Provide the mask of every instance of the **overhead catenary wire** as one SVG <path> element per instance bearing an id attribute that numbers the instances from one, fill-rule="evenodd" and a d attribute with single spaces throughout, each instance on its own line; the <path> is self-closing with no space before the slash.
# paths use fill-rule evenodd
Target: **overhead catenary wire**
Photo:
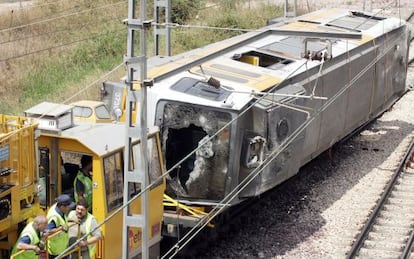
<path id="1" fill-rule="evenodd" d="M 80 40 L 76 40 L 62 44 L 46 48 L 37 50 L 27 53 L 6 58 L 0 59 L 0 62 L 7 62 L 12 59 L 15 59 L 30 55 L 31 55 L 42 52 L 51 50 L 68 46 L 74 44 L 86 41 L 93 39 L 95 39 L 103 35 L 108 35 L 115 32 L 121 32 L 121 30 L 122 30 L 123 34 L 125 32 L 123 29 L 119 29 L 120 30 L 117 30 L 105 33 L 99 34 L 97 34 L 91 37 L 79 39 Z"/>
<path id="2" fill-rule="evenodd" d="M 170 25 L 174 27 L 181 28 L 197 28 L 201 29 L 222 30 L 234 31 L 247 32 L 260 32 L 264 30 L 256 29 L 244 29 L 240 28 L 224 27 L 205 26 L 199 25 L 182 25 L 175 23 L 171 23 Z M 91 39 L 98 37 L 96 36 L 92 36 L 94 37 L 90 37 L 70 42 L 50 47 L 38 50 L 32 51 L 31 52 L 0 59 L 0 62 L 6 62 L 10 60 L 15 59 L 34 54 L 42 52 L 51 50 L 57 48 L 59 48 Z M 153 26 L 162 25 L 168 25 L 164 23 L 152 23 Z M 103 35 L 105 34 L 101 34 L 99 35 Z M 1 46 L 2 42 L 0 42 Z"/>
<path id="3" fill-rule="evenodd" d="M 0 30 L 0 33 L 7 32 L 12 30 L 16 30 L 32 26 L 50 22 L 55 20 L 62 19 L 82 14 L 111 7 L 126 3 L 123 1 L 119 2 L 102 6 L 97 7 L 95 8 L 85 9 L 85 10 L 73 13 L 65 14 L 60 16 L 42 20 L 26 24 L 16 26 L 3 29 Z"/>
<path id="4" fill-rule="evenodd" d="M 119 69 L 124 65 L 124 63 L 120 63 L 112 69 L 101 76 L 97 79 L 87 85 L 82 87 L 82 89 L 76 92 L 76 93 L 62 101 L 63 105 L 69 103 L 78 96 L 89 90 L 90 88 L 94 86 L 98 83 L 101 82 L 110 75 Z M 16 132 L 13 132 L 2 139 L 2 141 L 6 141 L 7 140 L 16 134 L 17 134 L 17 130 Z M 51 109 L 45 113 L 40 115 L 37 119 L 43 118 L 47 113 L 53 111 L 53 108 Z M 31 126 L 33 125 L 26 125 L 22 128 L 26 128 Z"/>
<path id="5" fill-rule="evenodd" d="M 40 4 L 32 5 L 28 4 L 30 5 L 25 5 L 20 7 L 20 5 L 18 9 L 23 9 L 21 10 L 35 8 L 39 7 L 40 8 L 45 7 L 51 5 L 55 5 L 65 1 L 70 2 L 67 0 L 55 0 L 57 1 L 53 1 Z"/>
<path id="6" fill-rule="evenodd" d="M 17 38 L 10 40 L 4 41 L 0 41 L 0 45 L 4 44 L 8 44 L 17 42 L 27 40 L 34 38 L 56 34 L 59 34 L 65 32 L 69 32 L 75 30 L 81 29 L 86 27 L 99 24 L 102 25 L 102 22 L 107 23 L 105 22 L 117 21 L 121 24 L 122 20 L 117 20 L 120 18 L 112 18 L 110 19 L 104 19 L 87 23 L 83 23 L 75 24 L 76 25 L 72 24 L 59 30 L 47 31 L 42 33 L 34 34 L 28 36 L 20 37 L 22 38 Z"/>

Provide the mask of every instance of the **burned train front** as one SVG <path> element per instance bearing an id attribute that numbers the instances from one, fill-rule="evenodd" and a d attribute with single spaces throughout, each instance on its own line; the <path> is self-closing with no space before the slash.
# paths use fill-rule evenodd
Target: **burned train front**
<path id="1" fill-rule="evenodd" d="M 215 206 L 234 205 L 245 199 L 257 196 L 295 175 L 301 167 L 340 140 L 390 107 L 405 91 L 409 29 L 399 19 L 380 17 L 333 8 L 330 12 L 320 11 L 285 24 L 276 25 L 220 43 L 164 60 L 164 65 L 156 68 L 155 73 L 165 72 L 150 91 L 150 116 L 161 131 L 163 153 L 168 171 L 166 194 L 188 205 L 203 206 L 211 209 Z M 164 213 L 164 223 L 174 225 L 176 217 Z M 208 56 L 200 58 L 204 52 Z M 193 65 L 185 66 L 186 61 Z M 177 69 L 171 73 L 170 68 Z"/>
<path id="2" fill-rule="evenodd" d="M 232 91 L 228 91 L 224 86 L 218 89 L 208 84 L 206 80 L 189 77 L 183 77 L 169 87 L 170 93 L 164 95 L 169 99 L 161 98 L 157 103 L 155 120 L 161 131 L 163 151 L 166 163 L 166 167 L 170 172 L 168 177 L 167 194 L 179 200 L 194 201 L 199 204 L 211 204 L 222 201 L 229 193 L 237 189 L 239 193 L 226 202 L 234 204 L 245 198 L 256 196 L 273 187 L 297 172 L 301 157 L 296 155 L 302 148 L 304 133 L 300 134 L 292 141 L 269 164 L 267 170 L 262 170 L 263 162 L 277 150 L 307 118 L 309 114 L 301 109 L 293 108 L 303 106 L 304 100 L 299 96 L 306 95 L 305 89 L 297 84 L 283 86 L 276 90 L 273 95 L 256 101 L 254 97 L 242 93 L 236 99 L 237 104 L 230 105 L 230 97 L 237 95 Z M 252 177 L 259 168 L 261 172 Z"/>
<path id="3" fill-rule="evenodd" d="M 230 152 L 232 148 L 230 139 L 232 130 L 230 125 L 233 115 L 228 111 L 204 105 L 169 99 L 171 100 L 160 100 L 157 105 L 156 114 L 156 122 L 160 125 L 163 150 L 166 161 L 166 168 L 171 171 L 168 178 L 168 188 L 167 193 L 173 197 L 178 198 L 206 200 L 221 200 L 225 194 L 225 187 L 230 177 L 227 173 L 229 169 Z M 222 89 L 218 90 L 210 86 L 205 82 L 189 77 L 184 77 L 170 87 L 176 93 L 186 93 L 188 99 L 199 98 L 214 102 L 220 102 L 226 99 L 230 93 Z"/>

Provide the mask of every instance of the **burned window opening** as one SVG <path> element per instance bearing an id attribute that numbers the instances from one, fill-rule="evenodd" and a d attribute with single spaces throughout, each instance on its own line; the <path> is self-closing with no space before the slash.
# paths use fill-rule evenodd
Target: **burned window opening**
<path id="1" fill-rule="evenodd" d="M 166 144 L 166 166 L 168 170 L 180 161 L 185 157 L 191 152 L 198 147 L 199 141 L 204 138 L 207 134 L 203 129 L 192 124 L 186 128 L 176 129 L 168 128 L 168 138 Z M 170 176 L 174 178 L 178 178 L 179 182 L 186 192 L 187 190 L 186 183 L 189 178 L 190 173 L 194 170 L 194 163 L 196 159 L 196 154 L 194 153 L 171 172 Z"/>
<path id="2" fill-rule="evenodd" d="M 221 111 L 207 109 L 204 107 L 188 104 L 169 103 L 161 101 L 158 106 L 158 116 L 163 116 L 159 125 L 161 129 L 164 154 L 167 168 L 171 168 L 175 163 L 186 156 L 196 148 L 200 147 L 190 159 L 186 162 L 193 164 L 185 168 L 186 172 L 183 175 L 183 167 L 180 172 L 176 171 L 167 178 L 167 194 L 173 197 L 184 197 L 187 199 L 204 199 L 217 201 L 224 197 L 226 182 L 228 175 L 229 153 L 231 132 L 229 128 L 220 132 L 217 136 L 211 139 L 210 137 L 215 134 L 225 125 L 230 121 L 232 117 L 230 113 Z"/>

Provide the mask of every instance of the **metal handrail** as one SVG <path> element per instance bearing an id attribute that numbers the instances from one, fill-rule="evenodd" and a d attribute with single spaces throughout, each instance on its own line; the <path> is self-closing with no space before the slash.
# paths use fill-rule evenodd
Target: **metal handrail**
<path id="1" fill-rule="evenodd" d="M 31 250 L 20 250 L 20 251 L 13 255 L 11 255 L 10 259 L 13 259 L 17 256 L 21 255 L 27 251 L 33 251 Z"/>
<path id="2" fill-rule="evenodd" d="M 45 242 L 46 259 L 49 259 L 50 257 L 48 251 L 48 243 L 50 238 L 54 237 L 63 232 L 67 232 L 66 230 L 61 229 L 57 231 L 46 237 Z M 68 251 L 65 252 L 67 253 L 62 254 L 62 256 L 66 256 L 71 254 L 76 251 L 77 251 L 78 255 L 78 258 L 81 258 L 81 247 L 78 246 L 73 248 Z M 80 224 L 76 223 L 73 223 L 68 225 L 68 229 L 76 225 L 78 226 L 78 240 L 80 237 Z"/>

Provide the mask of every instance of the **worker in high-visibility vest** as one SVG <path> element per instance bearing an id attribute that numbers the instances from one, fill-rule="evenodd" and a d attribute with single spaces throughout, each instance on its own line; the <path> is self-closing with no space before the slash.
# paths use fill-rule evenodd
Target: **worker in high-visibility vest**
<path id="1" fill-rule="evenodd" d="M 42 242 L 42 232 L 46 229 L 47 225 L 47 220 L 46 216 L 42 215 L 37 215 L 33 221 L 26 225 L 26 226 L 21 233 L 17 242 L 14 247 L 12 251 L 13 256 L 21 250 L 28 250 L 14 257 L 16 259 L 35 259 L 39 258 L 38 254 L 43 247 L 41 247 Z"/>
<path id="2" fill-rule="evenodd" d="M 83 155 L 81 159 L 81 167 L 77 174 L 75 179 L 74 182 L 74 197 L 76 202 L 77 202 L 82 199 L 86 200 L 88 204 L 88 208 L 90 213 L 92 210 L 92 178 L 90 173 L 92 170 L 92 157 L 87 155 Z"/>
<path id="3" fill-rule="evenodd" d="M 58 231 L 62 231 L 62 232 L 52 237 L 48 238 L 48 251 L 50 258 L 54 258 L 59 255 L 68 247 L 69 241 L 68 232 L 67 234 L 68 226 L 67 215 L 70 210 L 74 208 L 75 204 L 69 195 L 63 194 L 56 199 L 56 203 L 52 205 L 47 214 L 48 225 L 47 226 L 48 236 Z"/>
<path id="4" fill-rule="evenodd" d="M 101 233 L 99 228 L 97 228 L 98 224 L 96 219 L 93 215 L 88 212 L 88 203 L 84 200 L 79 200 L 76 205 L 75 210 L 70 212 L 68 216 L 68 222 L 75 222 L 79 224 L 79 226 L 74 225 L 68 230 L 69 235 L 69 239 L 70 245 L 77 241 L 78 237 L 82 237 L 86 234 L 88 234 L 86 239 L 80 240 L 78 244 L 81 248 L 81 259 L 91 259 L 95 258 L 96 247 L 96 243 L 101 239 Z M 71 259 L 77 259 L 77 253 L 73 253 Z M 80 229 L 80 233 L 78 233 L 78 229 Z"/>

